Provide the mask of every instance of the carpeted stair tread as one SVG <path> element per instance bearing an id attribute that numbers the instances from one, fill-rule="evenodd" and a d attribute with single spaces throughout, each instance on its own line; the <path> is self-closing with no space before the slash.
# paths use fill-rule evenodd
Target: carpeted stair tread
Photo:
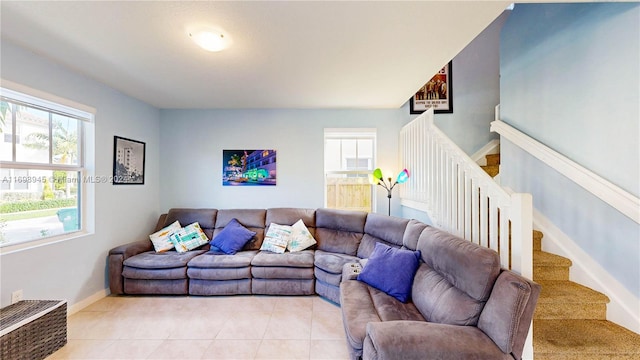
<path id="1" fill-rule="evenodd" d="M 534 324 L 534 355 L 536 360 L 553 359 L 640 359 L 640 336 L 624 328 L 606 320 L 553 320 L 535 319 Z"/>
<path id="2" fill-rule="evenodd" d="M 640 360 L 640 335 L 630 331 L 612 322 L 606 320 L 606 310 L 609 298 L 605 295 L 582 285 L 569 281 L 569 269 L 572 264 L 571 260 L 561 256 L 541 251 L 543 233 L 533 230 L 533 250 L 534 280 L 543 287 L 534 313 L 533 328 L 534 359 L 539 360 L 589 360 L 593 359 Z"/>
<path id="3" fill-rule="evenodd" d="M 543 280 L 538 282 L 542 287 L 539 299 L 537 304 L 562 302 L 583 303 L 609 303 L 610 299 L 605 295 L 595 290 L 571 281 L 549 281 Z"/>
<path id="4" fill-rule="evenodd" d="M 486 161 L 486 165 L 499 165 L 500 163 L 500 154 L 488 154 L 490 155 L 485 155 Z"/>
<path id="5" fill-rule="evenodd" d="M 557 255 L 542 251 L 533 251 L 533 275 L 534 281 L 553 280 L 569 280 L 569 269 L 572 263 L 569 259 Z"/>
<path id="6" fill-rule="evenodd" d="M 499 172 L 499 165 L 489 165 L 480 167 L 488 174 L 492 177 L 495 177 Z"/>
<path id="7" fill-rule="evenodd" d="M 599 292 L 579 284 L 566 280 L 568 281 L 537 281 L 542 287 L 542 289 L 534 315 L 534 319 L 585 319 L 606 320 L 606 304 L 610 301 L 607 296 Z"/>
<path id="8" fill-rule="evenodd" d="M 571 260 L 561 256 L 546 252 L 542 251 L 533 251 L 533 258 L 534 266 L 555 266 L 570 267 L 572 264 Z"/>

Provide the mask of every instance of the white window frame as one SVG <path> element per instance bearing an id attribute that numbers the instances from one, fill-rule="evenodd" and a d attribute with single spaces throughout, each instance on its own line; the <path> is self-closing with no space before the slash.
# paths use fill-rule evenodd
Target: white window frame
<path id="1" fill-rule="evenodd" d="M 330 139 L 350 140 L 351 139 L 369 139 L 373 140 L 373 149 L 372 170 L 344 170 L 336 171 L 334 170 L 328 171 L 325 167 L 324 172 L 324 206 L 326 207 L 328 202 L 327 195 L 327 175 L 370 175 L 376 167 L 377 151 L 377 128 L 324 128 L 324 142 Z M 377 207 L 377 203 L 374 188 L 372 185 L 371 190 L 371 207 L 370 212 L 374 212 Z M 326 147 L 323 150 L 323 156 L 326 156 Z"/>
<path id="2" fill-rule="evenodd" d="M 0 161 L 0 167 L 5 168 L 36 170 L 66 171 L 79 172 L 79 184 L 78 201 L 80 221 L 79 230 L 58 235 L 35 239 L 14 241 L 0 245 L 0 255 L 73 239 L 93 233 L 95 226 L 95 184 L 84 179 L 94 179 L 95 137 L 95 119 L 96 109 L 70 100 L 6 80 L 1 79 L 0 94 L 3 100 L 8 100 L 80 120 L 82 124 L 78 134 L 79 148 L 77 165 L 53 164 L 50 153 L 49 163 L 28 163 L 15 161 L 15 135 L 12 141 L 13 151 L 12 161 Z M 15 134 L 16 122 L 13 121 L 13 133 Z"/>

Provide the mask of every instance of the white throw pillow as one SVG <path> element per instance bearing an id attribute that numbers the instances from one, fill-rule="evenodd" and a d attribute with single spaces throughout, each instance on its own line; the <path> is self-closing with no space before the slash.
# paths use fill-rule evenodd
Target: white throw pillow
<path id="1" fill-rule="evenodd" d="M 287 247 L 290 252 L 302 251 L 313 245 L 317 243 L 317 242 L 311 234 L 305 225 L 301 219 L 291 226 L 292 232 Z"/>
<path id="2" fill-rule="evenodd" d="M 292 232 L 291 228 L 293 227 L 286 225 L 282 225 L 271 223 L 268 230 L 266 234 L 260 250 L 270 251 L 276 253 L 284 253 L 287 247 Z"/>
<path id="3" fill-rule="evenodd" d="M 149 235 L 150 240 L 152 241 L 154 248 L 156 252 L 162 252 L 167 251 L 174 248 L 174 244 L 170 240 L 170 236 L 182 228 L 179 221 L 175 221 L 175 222 L 153 234 Z"/>
<path id="4" fill-rule="evenodd" d="M 181 229 L 170 236 L 170 240 L 174 245 L 177 252 L 182 253 L 186 252 L 208 243 L 209 240 L 197 221 Z"/>

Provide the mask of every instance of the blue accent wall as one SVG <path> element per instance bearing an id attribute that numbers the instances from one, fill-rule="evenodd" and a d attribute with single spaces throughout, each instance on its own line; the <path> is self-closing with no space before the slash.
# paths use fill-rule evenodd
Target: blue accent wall
<path id="1" fill-rule="evenodd" d="M 402 109 L 382 110 L 265 109 L 203 110 L 177 110 L 161 110 L 160 132 L 161 143 L 168 145 L 161 148 L 161 207 L 165 211 L 173 207 L 252 208 L 291 207 L 319 208 L 324 206 L 324 128 L 377 128 L 377 167 L 398 171 L 398 135 L 404 119 Z M 234 149 L 272 149 L 277 151 L 277 185 L 268 187 L 240 187 L 222 186 L 222 151 Z M 387 192 L 380 187 L 376 187 L 377 213 L 387 214 Z M 393 215 L 400 215 L 400 199 L 395 196 L 398 192 L 394 191 L 391 211 Z"/>
<path id="2" fill-rule="evenodd" d="M 159 110 L 10 42 L 1 40 L 1 79 L 6 80 L 95 108 L 95 144 L 85 144 L 91 149 L 86 166 L 93 171 L 96 178 L 108 179 L 112 176 L 113 158 L 113 135 L 135 139 L 146 143 L 145 184 L 115 186 L 103 181 L 95 183 L 94 192 L 95 208 L 89 209 L 95 216 L 94 233 L 47 245 L 0 255 L 0 306 L 10 305 L 12 292 L 22 288 L 25 299 L 65 299 L 72 305 L 104 290 L 107 286 L 107 253 L 112 248 L 125 243 L 146 238 L 159 217 L 159 125 Z"/>
<path id="3" fill-rule="evenodd" d="M 500 65 L 499 59 L 500 39 L 500 32 L 511 11 L 506 11 L 497 18 L 457 55 L 452 61 L 453 87 L 452 85 L 454 109 L 453 113 L 435 114 L 435 124 L 461 149 L 470 156 L 492 140 L 499 138 L 498 134 L 490 132 L 490 124 L 495 118 L 495 106 L 500 103 L 500 81 L 499 77 Z M 402 216 L 406 218 L 414 218 L 430 224 L 431 222 L 426 213 L 418 210 L 402 207 Z M 403 106 L 405 114 L 409 114 L 409 102 Z M 419 115 L 408 115 L 406 123 L 414 119 Z"/>
<path id="4" fill-rule="evenodd" d="M 584 4 L 517 4 L 501 32 L 500 63 L 500 92 L 502 120 L 636 196 L 640 195 L 640 86 L 640 5 L 636 3 L 588 3 Z M 634 294 L 640 297 L 640 226 L 506 140 L 501 143 L 501 182 L 516 191 L 532 193 L 535 208 L 571 238 L 588 254 Z"/>

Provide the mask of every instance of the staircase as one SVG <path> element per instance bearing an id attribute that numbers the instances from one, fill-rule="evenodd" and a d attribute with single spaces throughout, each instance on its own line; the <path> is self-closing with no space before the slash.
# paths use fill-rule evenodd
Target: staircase
<path id="1" fill-rule="evenodd" d="M 572 263 L 569 259 L 542 251 L 542 242 L 543 234 L 539 231 L 533 230 L 533 280 L 540 284 L 542 288 L 534 316 L 534 330 L 533 339 L 535 360 L 549 360 L 629 359 L 640 360 L 640 335 L 606 320 L 606 308 L 609 298 L 603 294 L 569 280 L 569 269 Z M 499 154 L 486 156 L 487 165 L 482 167 L 490 176 L 495 177 L 499 169 Z"/>
<path id="2" fill-rule="evenodd" d="M 606 305 L 609 301 L 608 297 L 596 291 L 569 280 L 569 269 L 572 263 L 569 259 L 542 251 L 541 245 L 543 234 L 534 230 L 533 258 L 534 270 L 534 279 L 542 288 L 534 316 L 534 355 L 536 360 L 595 359 L 640 359 L 640 335 L 606 320 Z"/>
<path id="3" fill-rule="evenodd" d="M 490 154 L 485 156 L 486 160 L 486 165 L 481 167 L 484 171 L 488 173 L 492 178 L 496 176 L 499 172 L 500 158 L 500 154 Z"/>

